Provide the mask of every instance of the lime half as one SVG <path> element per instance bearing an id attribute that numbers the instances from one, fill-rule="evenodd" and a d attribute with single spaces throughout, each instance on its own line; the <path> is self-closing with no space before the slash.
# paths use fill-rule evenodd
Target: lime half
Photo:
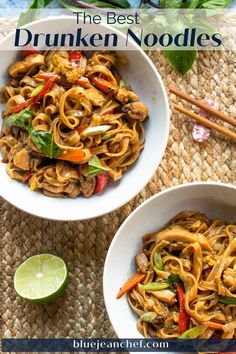
<path id="1" fill-rule="evenodd" d="M 68 278 L 68 273 L 66 265 L 64 261 L 60 258 L 56 256 L 49 254 L 42 254 L 40 255 L 36 255 L 29 258 L 18 267 L 15 273 L 14 278 L 14 287 L 16 291 L 19 296 L 34 303 L 38 303 L 40 304 L 50 302 L 54 300 L 62 294 L 66 286 Z"/>

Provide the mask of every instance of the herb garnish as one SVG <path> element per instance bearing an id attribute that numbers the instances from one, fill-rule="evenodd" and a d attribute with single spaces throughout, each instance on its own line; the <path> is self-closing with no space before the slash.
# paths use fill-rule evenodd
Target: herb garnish
<path id="1" fill-rule="evenodd" d="M 88 170 L 88 176 L 89 178 L 92 177 L 99 175 L 99 174 L 109 170 L 110 169 L 102 165 L 99 159 L 95 154 L 89 161 L 88 164 L 89 169 Z"/>
<path id="2" fill-rule="evenodd" d="M 32 125 L 32 119 L 34 115 L 30 108 L 26 108 L 20 112 L 12 115 L 7 118 L 4 124 L 8 127 L 17 126 L 23 128 L 27 130 L 33 142 L 37 148 L 45 154 L 48 158 L 53 158 L 61 154 L 61 149 L 55 143 L 53 139 L 53 133 L 48 131 L 42 131 L 34 129 Z"/>

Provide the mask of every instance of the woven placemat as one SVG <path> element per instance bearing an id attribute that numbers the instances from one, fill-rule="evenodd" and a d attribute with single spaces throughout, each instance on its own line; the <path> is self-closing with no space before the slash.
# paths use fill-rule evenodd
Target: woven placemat
<path id="1" fill-rule="evenodd" d="M 155 193 L 172 186 L 188 182 L 213 180 L 236 184 L 236 153 L 235 144 L 214 132 L 209 140 L 203 144 L 193 142 L 191 134 L 193 123 L 184 116 L 172 114 L 170 135 L 166 152 L 160 166 L 151 181 L 140 194 L 123 207 L 114 212 L 102 217 L 83 222 L 57 222 L 40 219 L 18 210 L 6 202 L 2 200 L 0 212 L 1 254 L 1 286 L 2 337 L 32 338 L 87 337 L 111 337 L 115 335 L 107 316 L 103 301 L 102 286 L 102 274 L 105 257 L 110 243 L 117 229 L 129 214 L 140 204 Z M 167 87 L 175 85 L 199 98 L 210 98 L 218 102 L 222 110 L 236 117 L 236 73 L 235 69 L 236 57 L 235 52 L 204 52 L 199 54 L 198 59 L 191 71 L 184 76 L 177 74 L 166 61 L 161 53 L 152 53 L 151 58 L 158 69 Z M 64 296 L 53 304 L 36 306 L 20 300 L 13 289 L 13 274 L 18 265 L 29 256 L 39 253 L 55 253 L 68 263 L 70 280 L 69 285 Z M 10 21 L 0 25 L 0 32 L 4 35 L 14 23 Z"/>

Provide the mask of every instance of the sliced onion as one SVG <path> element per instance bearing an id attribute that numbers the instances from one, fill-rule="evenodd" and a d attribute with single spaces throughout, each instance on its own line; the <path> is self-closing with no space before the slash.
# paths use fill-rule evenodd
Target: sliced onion
<path id="1" fill-rule="evenodd" d="M 96 126 L 87 128 L 81 132 L 81 136 L 86 137 L 87 137 L 100 134 L 104 133 L 110 129 L 112 127 L 109 125 L 99 125 L 101 126 Z"/>

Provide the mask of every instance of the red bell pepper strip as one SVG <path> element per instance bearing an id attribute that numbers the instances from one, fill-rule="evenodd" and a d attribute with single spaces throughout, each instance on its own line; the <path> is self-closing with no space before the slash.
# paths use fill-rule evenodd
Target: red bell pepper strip
<path id="1" fill-rule="evenodd" d="M 40 99 L 44 97 L 45 95 L 50 89 L 53 85 L 55 81 L 55 78 L 50 78 L 45 84 L 43 88 L 38 94 L 36 97 L 35 103 L 36 102 Z"/>
<path id="2" fill-rule="evenodd" d="M 35 102 L 35 97 L 38 97 L 36 96 L 35 96 L 33 97 L 32 97 L 24 102 L 20 103 L 20 104 L 12 108 L 11 113 L 17 113 L 23 110 Z"/>
<path id="3" fill-rule="evenodd" d="M 22 54 L 25 58 L 26 57 L 30 55 L 33 55 L 38 53 L 33 47 L 29 46 L 28 49 L 22 50 Z"/>
<path id="4" fill-rule="evenodd" d="M 80 51 L 70 51 L 69 55 L 69 59 L 72 64 L 72 66 L 76 67 L 79 66 L 80 59 L 84 56 L 82 52 Z"/>
<path id="5" fill-rule="evenodd" d="M 60 75 L 57 74 L 52 72 L 40 72 L 35 75 L 34 76 L 35 79 L 41 79 L 46 81 L 50 79 L 54 79 L 54 81 L 60 81 L 61 79 Z"/>
<path id="6" fill-rule="evenodd" d="M 105 93 L 109 93 L 113 91 L 113 92 L 116 91 L 116 87 L 114 85 L 103 79 L 95 76 L 91 76 L 90 79 L 91 82 L 99 89 L 103 92 Z"/>
<path id="7" fill-rule="evenodd" d="M 176 284 L 177 294 L 178 299 L 179 303 L 179 309 L 180 313 L 179 318 L 178 333 L 181 334 L 188 330 L 190 326 L 190 317 L 188 313 L 186 312 L 185 307 L 185 297 L 183 288 L 178 284 Z"/>
<path id="8" fill-rule="evenodd" d="M 109 178 L 108 173 L 102 173 L 97 176 L 97 182 L 94 192 L 94 194 L 101 193 L 106 187 L 108 183 Z"/>
<path id="9" fill-rule="evenodd" d="M 45 96 L 45 95 L 50 89 L 54 83 L 55 79 L 54 78 L 50 78 L 45 84 L 43 88 L 36 96 L 32 97 L 24 102 L 20 104 L 15 107 L 12 108 L 11 112 L 13 113 L 17 113 L 21 111 L 29 106 L 34 103 L 38 101 L 43 97 Z"/>
<path id="10" fill-rule="evenodd" d="M 118 299 L 122 297 L 126 292 L 132 289 L 139 283 L 144 280 L 146 275 L 142 273 L 136 273 L 132 278 L 127 281 L 126 282 L 121 288 L 116 297 Z"/>

